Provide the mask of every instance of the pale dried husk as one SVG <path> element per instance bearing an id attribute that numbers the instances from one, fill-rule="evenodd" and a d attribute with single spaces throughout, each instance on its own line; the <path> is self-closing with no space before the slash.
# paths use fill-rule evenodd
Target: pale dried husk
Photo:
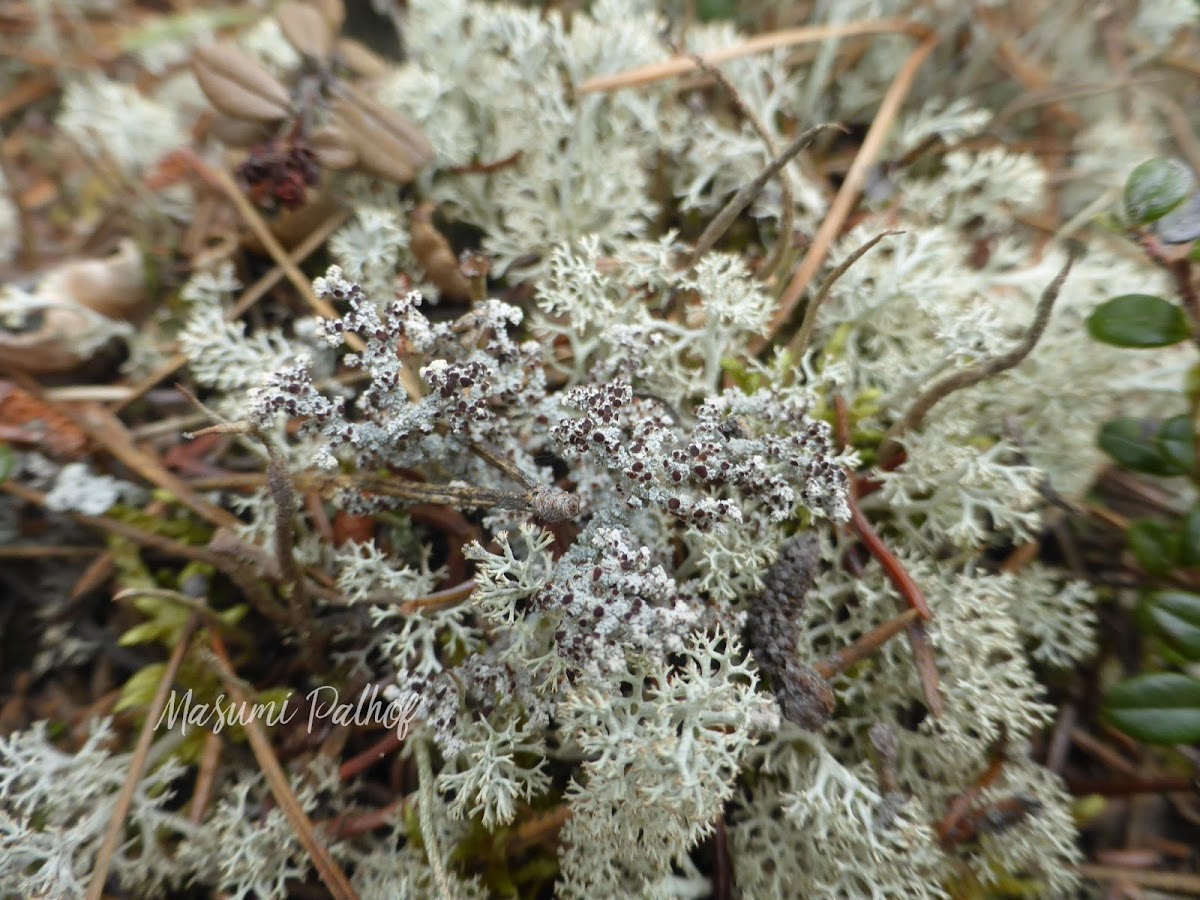
<path id="1" fill-rule="evenodd" d="M 288 89 L 275 78 L 260 62 L 230 44 L 213 44 L 196 48 L 191 59 L 193 72 L 204 94 L 216 110 L 230 117 L 260 122 L 278 122 L 290 115 L 292 105 Z"/>
<path id="2" fill-rule="evenodd" d="M 343 84 L 338 86 L 338 95 L 334 108 L 336 124 L 349 138 L 357 151 L 359 170 L 400 183 L 411 181 L 417 171 L 429 163 L 434 157 L 433 147 L 423 133 L 404 116 L 383 106 L 353 85 Z"/>
<path id="3" fill-rule="evenodd" d="M 286 40 L 300 53 L 322 61 L 330 57 L 333 48 L 335 32 L 331 30 L 329 23 L 315 6 L 295 0 L 289 0 L 278 8 L 275 15 L 278 24 Z"/>

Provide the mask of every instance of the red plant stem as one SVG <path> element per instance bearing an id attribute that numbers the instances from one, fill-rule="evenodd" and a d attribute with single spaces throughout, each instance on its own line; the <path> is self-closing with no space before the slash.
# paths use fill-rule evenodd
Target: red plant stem
<path id="1" fill-rule="evenodd" d="M 851 516 L 850 524 L 868 550 L 880 564 L 889 579 L 908 604 L 913 609 L 925 620 L 931 620 L 933 616 L 930 608 L 920 589 L 899 560 L 886 546 L 859 509 L 852 491 L 848 499 Z"/>
<path id="2" fill-rule="evenodd" d="M 339 778 L 344 781 L 348 780 L 361 774 L 388 754 L 400 748 L 403 743 L 403 739 L 399 737 L 396 731 L 391 731 L 382 739 L 367 749 L 343 763 L 339 769 Z"/>

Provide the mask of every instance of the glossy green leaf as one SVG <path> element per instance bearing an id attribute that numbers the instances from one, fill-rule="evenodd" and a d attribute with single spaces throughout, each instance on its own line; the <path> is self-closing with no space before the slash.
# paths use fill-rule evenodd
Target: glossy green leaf
<path id="1" fill-rule="evenodd" d="M 1144 519 L 1133 523 L 1128 529 L 1127 540 L 1130 548 L 1139 565 L 1152 575 L 1164 575 L 1177 564 L 1179 557 L 1179 535 L 1170 527 L 1163 523 L 1154 520 Z"/>
<path id="2" fill-rule="evenodd" d="M 1166 346 L 1186 340 L 1190 334 L 1188 324 L 1182 310 L 1176 305 L 1158 296 L 1143 294 L 1126 294 L 1111 299 L 1100 305 L 1087 320 L 1088 333 L 1096 340 L 1115 346 L 1131 348 L 1149 348 Z"/>
<path id="3" fill-rule="evenodd" d="M 1134 169 L 1126 182 L 1124 196 L 1125 213 L 1131 225 L 1144 225 L 1159 219 L 1184 202 L 1195 189 L 1195 178 L 1189 167 L 1179 160 L 1164 158 L 1154 158 L 1143 163 Z"/>
<path id="4" fill-rule="evenodd" d="M 1156 435 L 1156 443 L 1160 453 L 1171 467 L 1190 474 L 1195 471 L 1195 433 L 1190 417 L 1186 415 L 1179 415 L 1165 421 Z"/>
<path id="5" fill-rule="evenodd" d="M 1180 550 L 1179 555 L 1181 564 L 1190 567 L 1200 566 L 1200 503 L 1196 503 L 1191 508 L 1183 520 L 1180 527 Z"/>
<path id="6" fill-rule="evenodd" d="M 1124 417 L 1107 422 L 1102 426 L 1098 439 L 1098 446 L 1117 463 L 1132 471 L 1156 475 L 1176 475 L 1184 473 L 1164 458 L 1155 438 L 1156 429 L 1150 431 L 1142 420 Z"/>
<path id="7" fill-rule="evenodd" d="M 1153 595 L 1148 604 L 1148 611 L 1156 629 L 1176 650 L 1193 660 L 1200 659 L 1200 595 L 1179 591 L 1169 591 Z"/>
<path id="8" fill-rule="evenodd" d="M 1178 673 L 1154 673 L 1135 677 L 1116 684 L 1107 696 L 1105 712 L 1110 721 L 1123 732 L 1148 743 L 1163 744 L 1186 744 L 1200 740 L 1200 681 Z"/>

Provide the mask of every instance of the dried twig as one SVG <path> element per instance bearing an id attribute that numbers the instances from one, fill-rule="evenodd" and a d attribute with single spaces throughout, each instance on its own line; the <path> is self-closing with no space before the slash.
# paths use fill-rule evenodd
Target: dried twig
<path id="1" fill-rule="evenodd" d="M 858 479 L 854 473 L 850 473 L 850 488 L 847 499 L 851 512 L 851 525 L 865 545 L 880 563 L 895 588 L 901 595 L 897 602 L 902 613 L 905 605 L 927 619 L 932 617 L 932 613 L 921 591 L 902 564 L 890 551 L 871 527 L 857 505 Z M 922 618 L 911 622 L 906 626 L 918 677 L 930 716 L 938 719 L 944 711 L 944 701 L 941 692 L 935 652 Z M 837 394 L 834 398 L 834 430 L 840 447 L 848 446 L 849 416 L 845 399 Z"/>
<path id="2" fill-rule="evenodd" d="M 105 407 L 95 403 L 83 406 L 83 414 L 77 420 L 92 439 L 124 464 L 154 485 L 167 491 L 198 516 L 218 527 L 239 527 L 241 523 L 236 516 L 204 499 L 176 475 L 168 470 L 159 460 L 139 449 L 134 443 L 123 423 Z"/>
<path id="3" fill-rule="evenodd" d="M 756 36 L 738 44 L 705 54 L 704 59 L 711 65 L 779 48 L 832 39 L 859 36 L 902 33 L 922 39 L 931 33 L 927 26 L 908 20 L 895 18 L 881 20 L 852 22 L 836 25 L 812 26 L 780 30 Z M 694 71 L 697 67 L 695 61 L 687 56 L 678 56 L 666 61 L 587 80 L 576 89 L 577 94 L 611 91 L 648 84 Z"/>
<path id="4" fill-rule="evenodd" d="M 294 557 L 296 503 L 295 494 L 285 458 L 267 435 L 260 435 L 269 455 L 267 471 L 267 485 L 275 505 L 275 551 L 281 578 L 281 593 L 285 596 L 293 619 L 292 626 L 298 633 L 309 657 L 309 662 L 319 667 L 320 656 L 314 643 L 317 637 L 303 572 Z"/>
<path id="5" fill-rule="evenodd" d="M 836 129 L 845 131 L 844 127 L 837 124 L 827 123 L 815 126 L 805 131 L 777 156 L 753 179 L 736 192 L 705 229 L 698 240 L 692 256 L 692 262 L 699 260 L 725 232 L 735 220 L 762 190 L 769 181 L 786 166 L 789 161 L 825 131 Z"/>
<path id="6" fill-rule="evenodd" d="M 840 189 L 804 257 L 783 294 L 765 337 L 755 342 L 752 348 L 756 355 L 769 346 L 777 333 L 790 321 L 807 286 L 822 264 L 830 248 L 845 223 L 865 184 L 869 170 L 878 156 L 888 132 L 915 80 L 917 73 L 937 44 L 937 34 L 927 33 L 925 39 L 911 54 L 890 85 Z"/>
<path id="7" fill-rule="evenodd" d="M 544 813 L 522 823 L 513 830 L 506 845 L 506 856 L 510 858 L 518 856 L 533 847 L 553 839 L 565 824 L 570 815 L 570 807 L 563 803 Z"/>
<path id="8" fill-rule="evenodd" d="M 86 900 L 101 900 L 113 856 L 122 840 L 126 820 L 139 782 L 145 769 L 156 726 L 190 643 L 190 638 L 200 618 L 194 613 L 186 623 L 160 680 L 131 758 L 130 770 L 115 803 L 111 819 L 93 866 Z M 143 835 L 143 839 L 152 841 L 152 836 Z"/>
<path id="9" fill-rule="evenodd" d="M 729 96 L 734 107 L 752 127 L 764 144 L 770 161 L 781 157 L 773 136 L 759 115 L 747 102 L 731 79 L 718 67 L 709 62 L 698 53 L 687 54 L 702 71 L 706 72 L 720 84 Z M 786 172 L 786 163 L 777 170 L 781 193 L 781 217 L 777 242 L 768 259 L 761 268 L 761 277 L 767 280 L 778 265 L 790 241 L 794 229 L 795 203 L 791 180 Z M 692 263 L 697 262 L 715 242 L 715 237 L 706 247 L 702 238 L 692 256 Z M 678 55 L 680 51 L 676 45 L 669 44 L 672 51 Z"/>
<path id="10" fill-rule="evenodd" d="M 247 717 L 243 727 L 254 754 L 275 799 L 313 863 L 327 889 L 336 900 L 357 900 L 358 896 L 344 872 L 316 833 L 312 823 L 299 802 L 260 722 L 252 717 Z M 233 669 L 224 646 L 217 634 L 212 632 L 210 638 L 216 670 L 235 703 L 249 706 L 247 691 Z"/>
<path id="11" fill-rule="evenodd" d="M 188 820 L 195 824 L 201 823 L 213 795 L 223 744 L 219 735 L 210 731 L 206 733 L 198 770 L 188 809 Z"/>
<path id="12" fill-rule="evenodd" d="M 898 616 L 883 623 L 869 632 L 861 636 L 851 644 L 837 651 L 829 660 L 817 664 L 813 667 L 824 679 L 829 679 L 848 670 L 876 652 L 889 640 L 906 629 L 919 618 L 920 614 L 917 609 L 908 609 Z"/>
<path id="13" fill-rule="evenodd" d="M 856 262 L 886 236 L 898 235 L 905 232 L 892 230 L 879 233 L 855 250 L 830 273 L 818 288 L 817 292 L 806 307 L 801 326 L 788 348 L 793 358 L 798 361 L 802 360 L 810 342 L 816 323 L 818 310 L 836 282 Z"/>
<path id="14" fill-rule="evenodd" d="M 288 254 L 288 258 L 297 265 L 303 262 L 323 244 L 350 216 L 350 210 L 337 210 Z M 284 277 L 284 269 L 277 264 L 245 290 L 225 316 L 225 321 L 234 321 L 240 318 Z M 119 412 L 144 395 L 154 387 L 187 365 L 188 359 L 184 353 L 176 353 L 158 369 L 132 387 L 131 392 L 114 407 L 114 412 Z"/>
<path id="15" fill-rule="evenodd" d="M 383 738 L 367 749 L 341 764 L 339 768 L 339 778 L 343 781 L 347 781 L 362 774 L 386 756 L 400 748 L 405 740 L 394 730 L 387 733 Z"/>
<path id="16" fill-rule="evenodd" d="M 1105 865 L 1083 864 L 1076 868 L 1080 875 L 1087 880 L 1099 882 L 1124 881 L 1144 888 L 1182 893 L 1200 897 L 1200 875 L 1178 872 L 1136 869 Z"/>
<path id="17" fill-rule="evenodd" d="M 1009 351 L 982 361 L 971 367 L 952 374 L 936 382 L 914 401 L 902 418 L 890 428 L 880 449 L 880 459 L 886 459 L 898 449 L 897 439 L 905 433 L 920 426 L 928 412 L 939 402 L 954 392 L 970 387 L 1016 366 L 1031 352 L 1048 325 L 1053 306 L 1064 282 L 1080 252 L 1076 245 L 1070 245 L 1068 259 L 1058 274 L 1042 294 L 1037 305 L 1034 320 L 1019 343 Z"/>

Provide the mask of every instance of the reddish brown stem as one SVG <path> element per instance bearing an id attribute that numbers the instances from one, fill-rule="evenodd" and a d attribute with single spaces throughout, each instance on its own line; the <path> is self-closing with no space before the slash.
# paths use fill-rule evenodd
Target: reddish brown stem
<path id="1" fill-rule="evenodd" d="M 342 781 L 346 781 L 361 774 L 383 758 L 401 747 L 403 743 L 403 739 L 399 737 L 396 731 L 391 731 L 382 739 L 367 749 L 343 763 L 339 769 L 339 777 Z"/>
<path id="2" fill-rule="evenodd" d="M 928 621 L 932 619 L 932 612 L 920 589 L 899 560 L 886 546 L 859 509 L 856 501 L 852 496 L 849 501 L 851 518 L 850 524 L 869 551 L 881 565 L 892 584 L 905 600 L 910 608 L 916 610 L 921 618 Z"/>

